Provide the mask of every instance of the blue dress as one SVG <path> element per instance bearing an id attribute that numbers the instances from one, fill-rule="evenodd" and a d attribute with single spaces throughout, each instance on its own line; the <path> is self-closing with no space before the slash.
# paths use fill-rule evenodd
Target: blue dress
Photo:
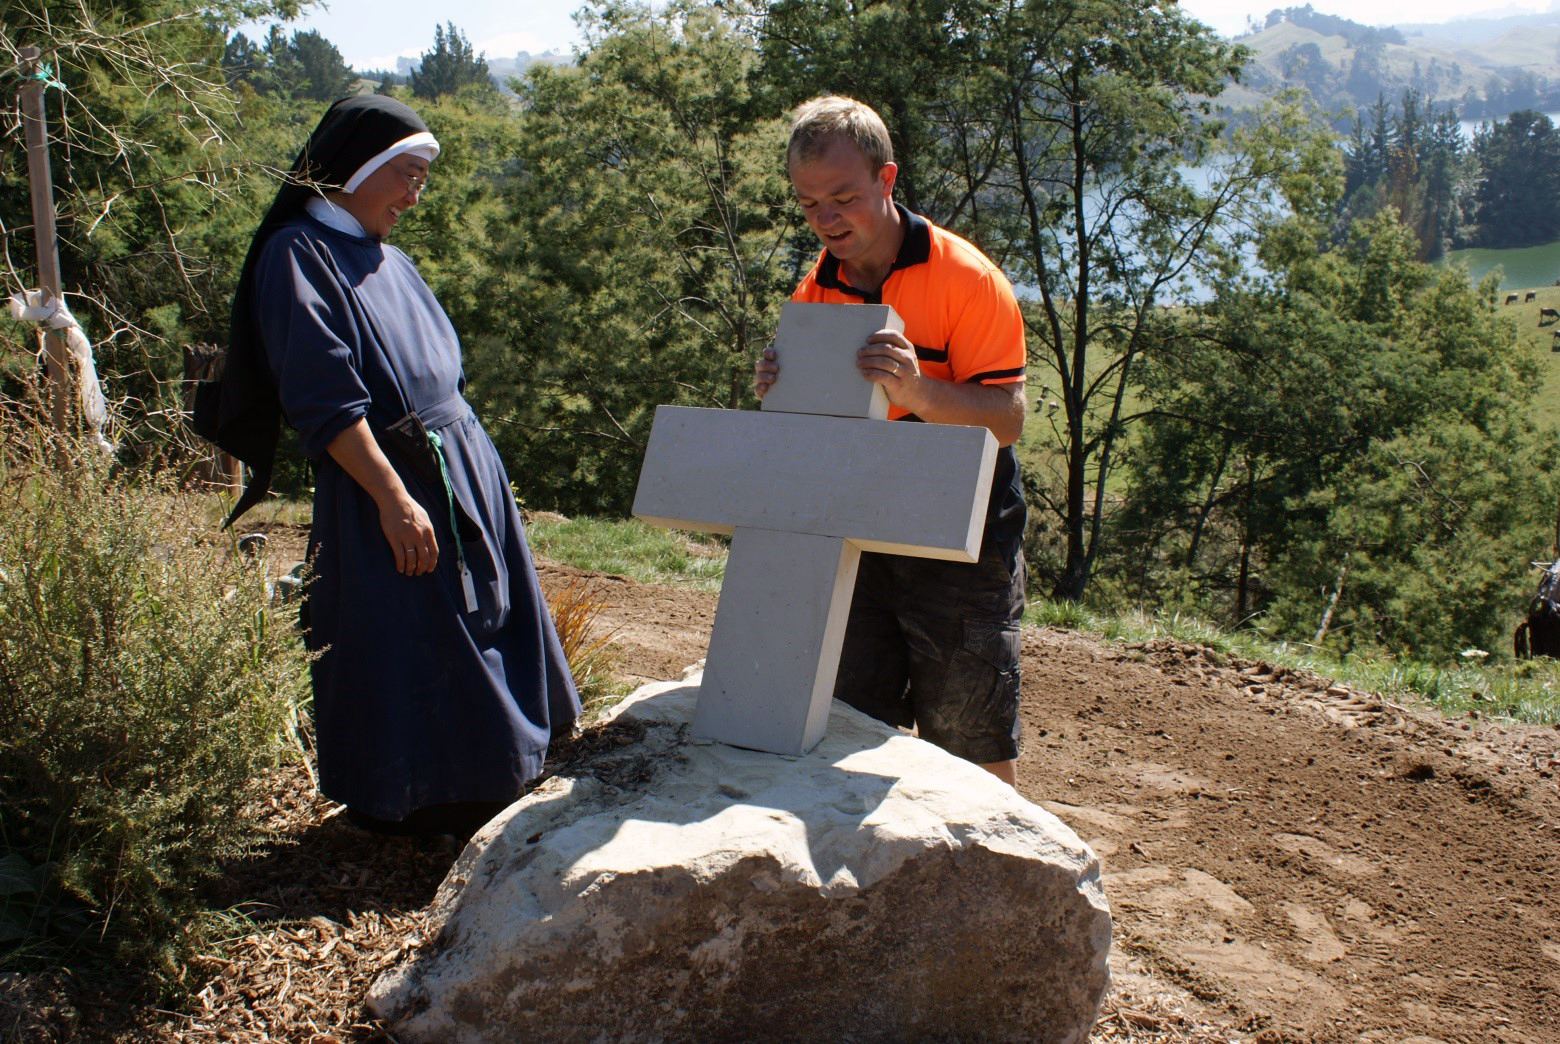
<path id="1" fill-rule="evenodd" d="M 307 594 L 316 734 L 321 789 L 326 796 L 380 820 L 401 820 L 418 808 L 445 803 L 509 801 L 540 772 L 550 737 L 567 733 L 580 711 L 579 700 L 536 577 L 507 476 L 495 449 L 461 394 L 464 384 L 458 338 L 444 312 L 408 258 L 393 246 L 330 228 L 301 214 L 267 240 L 255 271 L 256 316 L 282 406 L 317 471 L 310 547 L 315 577 Z M 377 436 L 411 408 L 442 440 L 454 497 L 481 534 L 462 543 L 478 606 L 470 612 L 458 571 L 450 509 L 442 483 L 422 482 L 397 452 L 385 453 L 434 524 L 440 551 L 436 570 L 420 577 L 398 574 L 372 498 L 326 453 L 326 446 L 363 416 Z"/>

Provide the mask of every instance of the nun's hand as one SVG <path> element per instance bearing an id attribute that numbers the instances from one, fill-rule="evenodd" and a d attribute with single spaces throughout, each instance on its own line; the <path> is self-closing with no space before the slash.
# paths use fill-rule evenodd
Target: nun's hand
<path id="1" fill-rule="evenodd" d="M 336 436 L 326 448 L 329 454 L 373 500 L 378 508 L 382 532 L 390 547 L 397 571 L 408 576 L 431 573 L 438 562 L 438 548 L 432 524 L 426 511 L 409 493 L 399 475 L 381 450 L 365 419 L 359 418 Z"/>
<path id="2" fill-rule="evenodd" d="M 432 572 L 438 562 L 439 550 L 431 521 L 422 506 L 407 494 L 380 509 L 380 522 L 383 533 L 391 549 L 398 572 L 408 576 L 421 575 Z"/>

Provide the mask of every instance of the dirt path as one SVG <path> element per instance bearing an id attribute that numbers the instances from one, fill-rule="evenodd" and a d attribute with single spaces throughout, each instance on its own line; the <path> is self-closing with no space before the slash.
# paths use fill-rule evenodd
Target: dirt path
<path id="1" fill-rule="evenodd" d="M 1101 855 L 1114 922 L 1112 1025 L 1130 1027 L 1135 1006 L 1167 1004 L 1184 1012 L 1207 1039 L 1430 1042 L 1560 1041 L 1560 731 L 1414 713 L 1319 679 L 1170 642 L 1120 646 L 1069 631 L 1026 630 L 1023 647 L 1025 748 L 1019 762 L 1020 791 L 1070 824 Z M 624 673 L 640 679 L 669 679 L 703 656 L 716 597 L 600 577 Z"/>

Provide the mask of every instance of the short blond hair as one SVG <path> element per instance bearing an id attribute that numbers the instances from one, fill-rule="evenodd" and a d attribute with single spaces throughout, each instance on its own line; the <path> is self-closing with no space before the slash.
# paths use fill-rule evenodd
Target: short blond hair
<path id="1" fill-rule="evenodd" d="M 795 161 L 809 162 L 818 158 L 837 140 L 847 141 L 861 151 L 874 175 L 885 164 L 894 161 L 892 144 L 886 126 L 880 116 L 867 105 L 845 96 L 827 95 L 815 98 L 800 105 L 794 112 L 786 154 L 788 164 Z"/>

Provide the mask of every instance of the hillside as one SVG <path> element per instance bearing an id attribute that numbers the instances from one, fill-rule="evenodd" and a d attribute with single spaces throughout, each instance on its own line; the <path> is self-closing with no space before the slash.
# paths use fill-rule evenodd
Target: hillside
<path id="1" fill-rule="evenodd" d="M 1560 76 L 1560 17 L 1555 24 L 1511 30 L 1494 39 L 1468 46 L 1455 52 L 1456 57 L 1466 60 L 1480 68 L 1495 71 L 1519 70 L 1554 79 Z"/>
<path id="2" fill-rule="evenodd" d="M 1560 85 L 1560 15 L 1558 11 L 1540 24 L 1513 26 L 1493 35 L 1409 35 L 1401 45 L 1373 37 L 1354 43 L 1342 35 L 1329 35 L 1287 21 L 1238 40 L 1255 52 L 1243 84 L 1229 88 L 1220 100 L 1234 110 L 1258 104 L 1266 96 L 1286 87 L 1304 87 L 1324 110 L 1336 114 L 1366 105 L 1382 94 L 1393 100 L 1412 87 L 1426 100 L 1442 106 L 1454 104 L 1461 114 L 1503 116 L 1516 108 L 1546 105 Z M 1503 111 L 1482 112 L 1486 98 Z"/>
<path id="3" fill-rule="evenodd" d="M 1551 1 L 1551 11 L 1539 13 L 1528 11 L 1503 15 L 1486 13 L 1457 18 L 1441 23 L 1398 23 L 1395 27 L 1408 38 L 1420 38 L 1436 46 L 1467 46 L 1515 32 L 1519 33 L 1538 27 L 1551 25 L 1560 20 L 1560 6 Z"/>

